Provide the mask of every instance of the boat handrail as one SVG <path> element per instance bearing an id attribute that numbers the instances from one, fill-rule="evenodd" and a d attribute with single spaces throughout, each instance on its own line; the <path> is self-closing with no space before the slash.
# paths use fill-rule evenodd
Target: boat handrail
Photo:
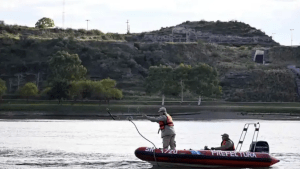
<path id="1" fill-rule="evenodd" d="M 239 139 L 239 141 L 237 145 L 236 150 L 240 151 L 241 151 L 242 146 L 246 135 L 248 130 L 249 126 L 252 125 L 255 127 L 255 130 L 253 134 L 252 140 L 252 144 L 253 144 L 255 136 L 256 136 L 256 137 L 255 141 L 257 142 L 258 135 L 259 133 L 260 123 L 258 122 L 256 123 L 246 123 L 244 126 L 243 130 Z M 254 148 L 255 150 L 256 145 L 255 143 Z M 238 149 L 239 147 L 239 150 Z"/>

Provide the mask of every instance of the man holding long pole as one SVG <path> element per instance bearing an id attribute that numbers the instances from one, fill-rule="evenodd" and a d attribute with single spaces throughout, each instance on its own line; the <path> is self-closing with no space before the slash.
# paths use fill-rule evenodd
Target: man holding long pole
<path id="1" fill-rule="evenodd" d="M 175 134 L 174 124 L 172 118 L 167 112 L 167 111 L 165 107 L 161 107 L 158 112 L 160 116 L 155 118 L 156 117 L 150 117 L 144 114 L 143 115 L 143 116 L 152 122 L 156 122 L 159 123 L 159 129 L 158 133 L 161 129 L 161 137 L 163 140 L 163 149 L 168 149 L 169 145 L 172 150 L 176 149 L 176 144 L 175 140 L 176 132 Z"/>

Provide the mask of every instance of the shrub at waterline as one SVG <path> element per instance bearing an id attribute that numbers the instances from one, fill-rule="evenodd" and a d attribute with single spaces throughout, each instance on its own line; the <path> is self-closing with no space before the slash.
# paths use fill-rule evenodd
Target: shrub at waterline
<path id="1" fill-rule="evenodd" d="M 4 80 L 0 79 L 0 102 L 2 100 L 2 96 L 5 92 L 7 90 L 6 83 Z"/>
<path id="2" fill-rule="evenodd" d="M 26 97 L 28 103 L 28 98 L 31 96 L 36 96 L 38 94 L 38 90 L 37 86 L 33 83 L 31 82 L 26 83 L 22 88 L 21 88 L 19 92 L 20 92 L 21 96 Z"/>
<path id="3" fill-rule="evenodd" d="M 202 96 L 209 97 L 214 96 L 218 96 L 222 93 L 221 91 L 221 87 L 219 86 L 218 73 L 216 69 L 206 64 L 202 63 L 192 67 L 192 66 L 182 64 L 174 69 L 169 66 L 153 66 L 149 68 L 149 74 L 146 80 L 146 90 L 147 94 L 158 93 L 162 95 L 162 105 L 164 105 L 164 100 L 165 94 L 170 94 L 175 96 L 179 94 L 181 88 L 181 94 L 184 90 L 188 90 L 193 93 L 199 95 L 199 103 L 200 105 L 200 100 Z"/>
<path id="4" fill-rule="evenodd" d="M 123 98 L 123 94 L 122 91 L 116 88 L 116 84 L 117 84 L 115 80 L 108 78 L 104 79 L 103 78 L 100 82 L 102 86 L 103 90 L 103 95 L 108 104 L 111 99 L 119 99 Z"/>
<path id="5" fill-rule="evenodd" d="M 216 96 L 220 96 L 222 92 L 221 87 L 220 85 L 219 87 L 218 73 L 216 69 L 204 63 L 201 63 L 191 68 L 189 73 L 187 82 L 188 88 L 190 91 L 198 95 L 199 99 L 198 103 L 200 106 L 200 101 L 201 97 L 205 96 L 206 97 Z"/>
<path id="6" fill-rule="evenodd" d="M 67 94 L 69 99 L 70 98 L 74 100 L 74 104 L 78 99 L 88 99 L 92 98 L 94 99 L 98 99 L 99 101 L 104 100 L 109 104 L 110 99 L 119 99 L 123 98 L 123 94 L 121 90 L 116 88 L 116 86 L 117 82 L 115 80 L 108 78 L 104 79 L 100 80 L 102 81 L 83 80 L 77 81 L 73 81 L 66 87 L 62 85 L 54 84 L 57 85 L 56 88 L 47 94 L 50 94 L 53 99 L 59 99 L 58 95 L 60 94 L 58 93 L 66 93 L 61 97 L 63 98 L 67 98 L 67 95 L 66 97 Z"/>
<path id="7" fill-rule="evenodd" d="M 173 73 L 174 69 L 170 66 L 165 66 L 161 65 L 159 66 L 152 66 L 149 68 L 149 72 L 148 76 L 145 81 L 146 93 L 151 94 L 159 93 L 162 97 L 162 105 L 164 105 L 164 103 L 165 95 L 169 95 L 167 94 L 174 95 L 178 95 L 180 90 L 180 89 L 174 78 Z"/>
<path id="8" fill-rule="evenodd" d="M 75 101 L 78 99 L 81 99 L 90 98 L 94 92 L 94 83 L 96 83 L 96 81 L 87 80 L 83 80 L 79 81 L 72 81 L 70 85 L 69 92 L 69 97 Z"/>
<path id="9" fill-rule="evenodd" d="M 68 82 L 66 81 L 61 81 L 63 80 L 59 81 L 52 82 L 52 85 L 51 90 L 48 91 L 48 95 L 49 95 L 51 99 L 58 99 L 58 103 L 60 104 L 62 99 L 67 99 L 68 97 L 69 90 L 68 92 L 68 90 L 70 86 Z"/>
<path id="10" fill-rule="evenodd" d="M 51 89 L 51 87 L 46 87 L 45 89 L 40 92 L 40 96 L 45 97 L 49 96 L 48 93 Z M 48 99 L 49 99 L 49 98 L 48 97 Z"/>

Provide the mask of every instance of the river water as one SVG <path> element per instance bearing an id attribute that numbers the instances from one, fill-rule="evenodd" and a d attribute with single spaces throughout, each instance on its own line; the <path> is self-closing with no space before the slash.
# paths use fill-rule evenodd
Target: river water
<path id="1" fill-rule="evenodd" d="M 140 136 L 132 123 L 128 121 L 98 120 L 0 120 L 0 144 L 1 148 L 0 159 L 0 168 L 102 168 L 100 169 L 115 168 L 125 169 L 132 168 L 153 168 L 149 163 L 142 161 L 135 157 L 134 152 L 136 148 L 144 146 L 153 147 L 152 145 Z M 270 154 L 281 161 L 271 168 L 278 169 L 284 168 L 293 169 L 298 169 L 300 165 L 300 131 L 299 133 L 300 123 L 297 121 L 279 121 L 257 120 L 224 120 L 202 121 L 175 121 L 177 149 L 203 149 L 204 146 L 213 147 L 219 146 L 221 139 L 221 134 L 228 133 L 233 141 L 237 143 L 245 123 L 254 123 L 259 121 L 261 125 L 258 140 L 264 140 L 268 142 L 270 146 Z M 158 147 L 162 147 L 160 135 L 157 134 L 158 124 L 143 120 L 134 122 L 141 133 Z M 254 127 L 250 126 L 242 149 L 243 151 L 248 149 L 253 135 Z"/>

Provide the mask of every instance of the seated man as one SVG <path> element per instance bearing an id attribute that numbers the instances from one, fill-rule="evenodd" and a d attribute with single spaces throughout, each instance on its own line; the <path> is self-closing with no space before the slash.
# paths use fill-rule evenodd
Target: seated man
<path id="1" fill-rule="evenodd" d="M 233 141 L 229 139 L 229 135 L 225 133 L 226 134 L 220 135 L 222 136 L 222 140 L 221 145 L 220 147 L 211 147 L 211 150 L 215 150 L 230 151 L 234 151 L 235 149 Z M 206 147 L 208 146 L 205 146 L 205 150 L 210 150 Z"/>

